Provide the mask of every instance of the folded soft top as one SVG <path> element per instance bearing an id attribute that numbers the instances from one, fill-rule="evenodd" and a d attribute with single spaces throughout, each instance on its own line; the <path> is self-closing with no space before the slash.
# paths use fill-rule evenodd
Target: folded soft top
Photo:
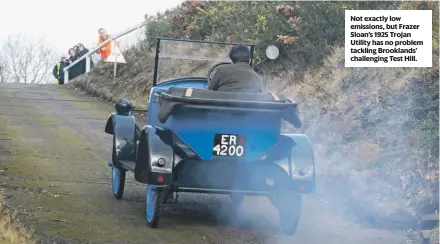
<path id="1" fill-rule="evenodd" d="M 289 99 L 281 99 L 276 95 L 272 93 L 254 93 L 232 92 L 225 92 L 190 88 L 172 87 L 166 92 L 158 92 L 160 106 L 161 108 L 158 115 L 160 123 L 165 123 L 168 118 L 177 106 L 204 108 L 223 110 L 237 110 L 244 109 L 247 111 L 253 110 L 271 112 L 295 113 L 297 104 Z M 298 123 L 291 121 L 292 115 L 284 116 L 291 119 L 286 119 L 297 127 Z M 299 120 L 296 114 L 293 119 Z"/>

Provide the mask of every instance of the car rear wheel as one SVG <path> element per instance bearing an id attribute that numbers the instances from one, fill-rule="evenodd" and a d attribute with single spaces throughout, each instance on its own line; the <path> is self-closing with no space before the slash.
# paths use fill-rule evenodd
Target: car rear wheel
<path id="1" fill-rule="evenodd" d="M 125 186 L 126 172 L 126 171 L 118 167 L 117 157 L 116 153 L 116 149 L 115 136 L 113 136 L 113 143 L 112 160 L 113 164 L 112 169 L 112 190 L 114 197 L 118 200 L 122 198 Z"/>
<path id="2" fill-rule="evenodd" d="M 234 193 L 230 193 L 230 197 L 231 199 L 232 205 L 234 209 L 238 209 L 242 203 L 244 199 L 244 194 L 240 193 L 232 192 Z"/>
<path id="3" fill-rule="evenodd" d="M 118 199 L 118 200 L 122 198 L 124 190 L 125 185 L 126 171 L 113 166 L 112 169 L 112 191 L 115 198 Z"/>
<path id="4" fill-rule="evenodd" d="M 276 201 L 276 207 L 278 208 L 281 232 L 288 235 L 291 235 L 295 233 L 297 229 L 301 213 L 302 203 L 302 195 L 289 192 L 281 192 L 275 201 Z"/>
<path id="5" fill-rule="evenodd" d="M 158 224 L 160 217 L 161 213 L 161 209 L 163 201 L 164 191 L 163 193 L 163 188 L 154 186 L 152 185 L 147 185 L 146 190 L 146 218 L 148 225 L 152 228 L 156 228 Z"/>

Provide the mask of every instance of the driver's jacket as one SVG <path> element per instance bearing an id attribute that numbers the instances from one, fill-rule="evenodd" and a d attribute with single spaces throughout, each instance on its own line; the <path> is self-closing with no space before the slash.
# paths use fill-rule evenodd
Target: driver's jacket
<path id="1" fill-rule="evenodd" d="M 258 93 L 263 92 L 264 87 L 263 80 L 260 75 L 258 75 L 248 63 L 240 62 L 240 63 L 220 65 L 215 72 L 209 84 L 208 90 L 213 90 L 231 92 L 254 92 Z"/>

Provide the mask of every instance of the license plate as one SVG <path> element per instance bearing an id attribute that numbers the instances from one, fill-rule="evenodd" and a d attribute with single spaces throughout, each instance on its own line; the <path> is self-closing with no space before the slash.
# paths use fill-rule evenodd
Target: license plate
<path id="1" fill-rule="evenodd" d="M 245 151 L 245 139 L 243 136 L 235 134 L 215 134 L 214 138 L 213 153 L 214 156 L 222 156 L 241 157 L 244 155 Z"/>

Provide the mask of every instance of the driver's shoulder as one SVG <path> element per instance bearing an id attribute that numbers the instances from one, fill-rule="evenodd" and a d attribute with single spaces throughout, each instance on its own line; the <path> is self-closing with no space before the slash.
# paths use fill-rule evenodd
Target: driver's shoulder
<path id="1" fill-rule="evenodd" d="M 236 68 L 235 65 L 236 64 L 223 64 L 225 65 L 221 65 L 217 67 L 217 70 L 230 70 Z"/>
<path id="2" fill-rule="evenodd" d="M 242 63 L 234 63 L 236 64 L 230 63 L 232 64 L 228 64 L 222 65 L 218 67 L 220 71 L 225 72 L 230 72 L 235 73 L 240 72 L 238 73 L 247 72 L 250 70 L 253 70 L 250 65 Z"/>

